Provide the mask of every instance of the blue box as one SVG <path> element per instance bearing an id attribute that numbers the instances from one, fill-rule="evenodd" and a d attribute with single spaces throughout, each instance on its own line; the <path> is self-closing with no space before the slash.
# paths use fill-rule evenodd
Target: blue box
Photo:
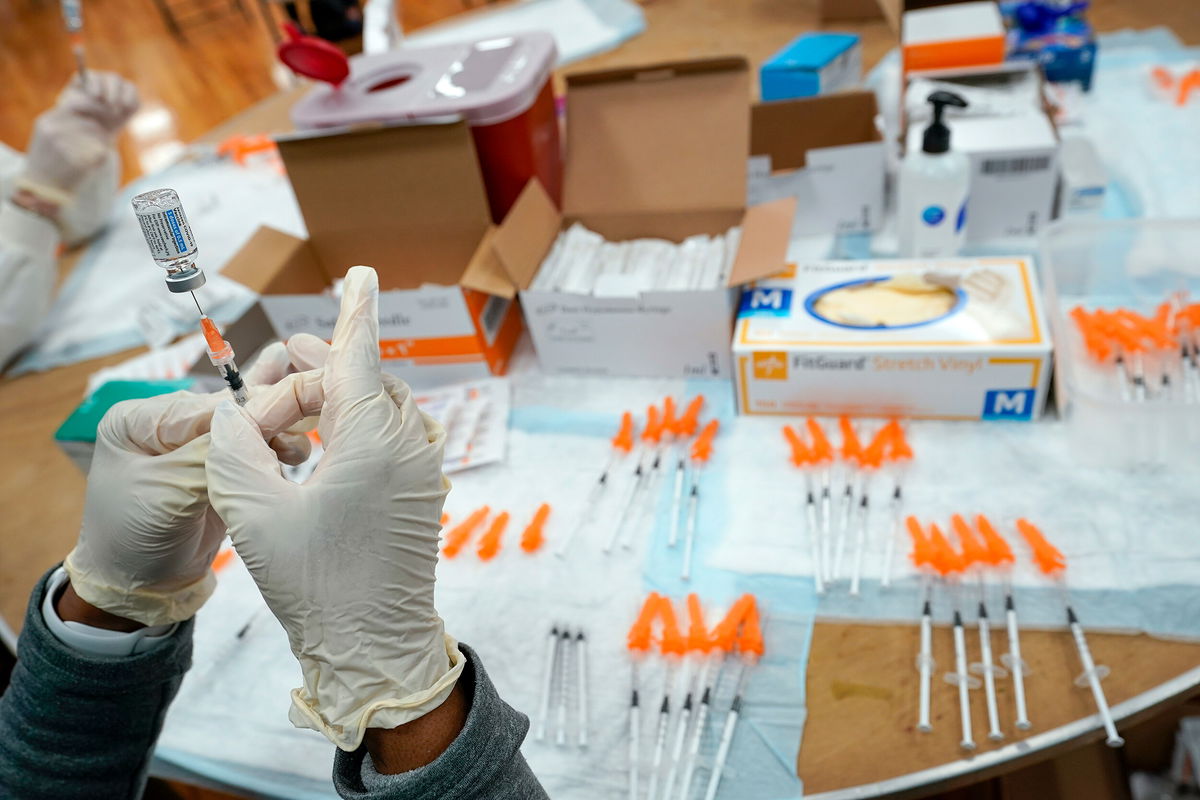
<path id="1" fill-rule="evenodd" d="M 860 36 L 852 34 L 830 33 L 806 33 L 796 38 L 765 62 L 760 69 L 760 94 L 762 100 L 769 101 L 809 97 L 833 92 L 856 85 L 861 81 L 862 65 Z"/>
<path id="2" fill-rule="evenodd" d="M 1040 64 L 1047 80 L 1053 83 L 1080 82 L 1084 91 L 1090 91 L 1097 49 L 1094 31 L 1081 9 L 1059 9 L 1037 0 L 1002 3 L 1001 10 L 1009 29 L 1007 47 L 1009 60 L 1032 60 Z"/>

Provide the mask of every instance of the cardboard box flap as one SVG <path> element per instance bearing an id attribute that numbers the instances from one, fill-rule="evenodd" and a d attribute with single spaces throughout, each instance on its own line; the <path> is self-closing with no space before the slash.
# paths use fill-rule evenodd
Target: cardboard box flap
<path id="1" fill-rule="evenodd" d="M 745 203 L 749 122 L 746 107 L 750 91 L 750 72 L 744 58 L 724 57 L 570 75 L 567 79 L 567 153 L 564 182 L 564 212 L 573 215 L 675 211 L 743 207 Z"/>
<path id="2" fill-rule="evenodd" d="M 491 222 L 469 127 L 462 120 L 429 124 L 378 126 L 364 129 L 280 138 L 279 147 L 308 230 L 312 249 L 330 277 L 342 275 L 348 267 L 362 263 L 378 270 L 382 290 L 414 288 L 425 283 L 456 285 Z"/>
<path id="3" fill-rule="evenodd" d="M 221 270 L 221 274 L 245 286 L 260 295 L 322 293 L 330 283 L 329 278 L 317 262 L 307 241 L 267 226 L 260 226 L 243 247 L 239 249 Z"/>
<path id="4" fill-rule="evenodd" d="M 853 91 L 818 97 L 756 104 L 752 107 L 750 155 L 771 155 L 773 171 L 806 167 L 806 153 L 812 149 L 840 146 L 882 140 L 874 122 L 878 111 L 874 93 L 870 91 Z"/>
<path id="5" fill-rule="evenodd" d="M 741 241 L 729 280 L 729 286 L 739 286 L 783 271 L 786 261 L 791 228 L 796 206 L 796 199 L 791 196 L 748 208 L 742 222 L 742 232 Z"/>
<path id="6" fill-rule="evenodd" d="M 561 216 L 553 201 L 537 179 L 531 179 L 512 207 L 492 239 L 492 245 L 512 284 L 523 291 L 528 288 L 559 232 Z"/>
<path id="7" fill-rule="evenodd" d="M 516 295 L 516 287 L 506 271 L 496 251 L 495 245 L 496 229 L 492 228 L 485 236 L 474 257 L 467 266 L 460 281 L 461 286 L 495 296 L 511 299 Z"/>

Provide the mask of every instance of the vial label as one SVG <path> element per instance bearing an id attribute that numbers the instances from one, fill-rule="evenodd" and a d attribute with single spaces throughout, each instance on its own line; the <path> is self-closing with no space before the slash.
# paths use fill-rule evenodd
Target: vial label
<path id="1" fill-rule="evenodd" d="M 193 254 L 198 250 L 187 220 L 180 207 L 161 211 L 140 212 L 137 216 L 144 236 L 153 258 L 157 260 L 169 260 Z"/>

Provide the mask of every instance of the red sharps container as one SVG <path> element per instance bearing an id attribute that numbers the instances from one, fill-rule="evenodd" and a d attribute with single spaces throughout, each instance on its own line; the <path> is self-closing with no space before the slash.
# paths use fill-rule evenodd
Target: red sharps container
<path id="1" fill-rule="evenodd" d="M 292 108 L 292 120 L 298 129 L 309 130 L 367 123 L 442 118 L 459 115 L 470 124 L 494 222 L 501 221 L 530 178 L 537 177 L 557 204 L 561 199 L 562 161 L 551 74 L 557 56 L 553 39 L 548 33 L 530 32 L 466 43 L 403 49 L 381 54 L 358 56 L 350 59 L 350 75 L 341 86 L 319 85 Z"/>

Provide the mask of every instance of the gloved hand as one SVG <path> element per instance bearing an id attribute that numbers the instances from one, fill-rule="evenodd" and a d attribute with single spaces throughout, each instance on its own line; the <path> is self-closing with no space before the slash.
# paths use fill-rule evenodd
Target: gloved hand
<path id="1" fill-rule="evenodd" d="M 19 184 L 55 197 L 63 204 L 86 175 L 104 160 L 121 128 L 140 105 L 136 88 L 120 76 L 112 73 L 88 72 L 85 89 L 77 74 L 60 95 L 55 106 L 38 117 L 26 155 L 25 169 Z"/>
<path id="2" fill-rule="evenodd" d="M 303 674 L 303 687 L 293 691 L 289 717 L 295 725 L 320 731 L 344 751 L 357 749 L 367 728 L 395 728 L 440 707 L 462 672 L 464 660 L 456 642 L 446 634 L 434 606 L 434 586 L 442 505 L 449 486 L 441 470 L 445 436 L 442 426 L 419 411 L 406 384 L 381 374 L 378 338 L 378 279 L 373 269 L 354 266 L 346 276 L 340 313 L 324 369 L 288 376 L 293 392 L 251 401 L 243 408 L 225 402 L 214 413 L 208 467 L 209 495 L 269 607 L 285 628 Z M 320 411 L 319 433 L 326 450 L 313 475 L 301 486 L 285 480 L 264 440 L 301 418 Z M 310 337 L 293 337 L 310 355 L 320 348 Z"/>
<path id="3" fill-rule="evenodd" d="M 64 562 L 73 588 L 84 601 L 107 612 L 151 626 L 190 619 L 212 592 L 216 582 L 210 567 L 225 533 L 225 526 L 209 505 L 204 463 L 209 444 L 208 430 L 213 411 L 228 394 L 227 390 L 211 394 L 179 392 L 143 400 L 126 401 L 113 406 L 100 423 L 88 482 L 82 526 L 78 542 Z M 269 346 L 245 374 L 245 380 L 269 401 L 272 393 L 290 393 L 290 384 L 279 382 L 291 368 L 286 348 L 278 343 Z M 272 441 L 280 460 L 296 465 L 307 459 L 310 449 L 306 435 L 283 434 Z"/>

